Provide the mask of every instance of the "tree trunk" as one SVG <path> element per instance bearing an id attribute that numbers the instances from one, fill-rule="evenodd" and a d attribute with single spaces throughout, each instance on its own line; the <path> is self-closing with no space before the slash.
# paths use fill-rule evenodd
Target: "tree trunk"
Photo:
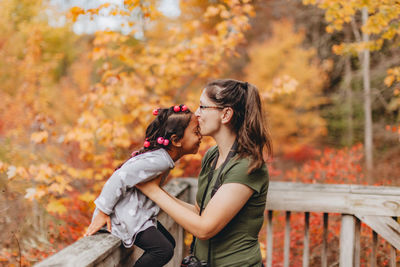
<path id="1" fill-rule="evenodd" d="M 370 52 L 368 48 L 363 49 L 363 63 L 362 61 L 363 69 L 363 76 L 364 98 L 364 116 L 365 120 L 364 133 L 364 145 L 365 149 L 366 171 L 366 178 L 368 183 L 370 184 L 374 183 L 372 174 L 373 166 L 373 145 L 372 138 L 373 140 L 372 123 L 371 98 L 370 81 Z M 367 22 L 368 16 L 368 11 L 365 6 L 362 11 L 362 20 L 364 26 Z M 369 37 L 367 33 L 363 32 L 362 35 L 362 39 L 364 43 L 369 42 Z"/>
<path id="2" fill-rule="evenodd" d="M 347 127 L 346 138 L 346 145 L 350 147 L 353 143 L 354 135 L 353 112 L 353 94 L 351 84 L 352 78 L 351 59 L 351 55 L 346 55 L 345 60 L 345 67 L 344 71 L 345 71 L 343 83 L 344 94 L 345 98 L 346 114 Z M 351 34 L 350 29 L 346 27 L 345 34 L 345 40 L 348 44 L 350 42 Z"/>

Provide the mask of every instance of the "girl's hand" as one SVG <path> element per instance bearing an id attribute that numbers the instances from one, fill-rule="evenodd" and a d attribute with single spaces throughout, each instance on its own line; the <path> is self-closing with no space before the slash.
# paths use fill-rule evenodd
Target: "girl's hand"
<path id="1" fill-rule="evenodd" d="M 84 236 L 89 236 L 95 233 L 99 230 L 106 224 L 107 224 L 107 229 L 110 233 L 111 231 L 111 221 L 110 216 L 106 214 L 99 210 L 98 214 L 96 216 L 93 220 L 91 224 L 89 226 Z"/>

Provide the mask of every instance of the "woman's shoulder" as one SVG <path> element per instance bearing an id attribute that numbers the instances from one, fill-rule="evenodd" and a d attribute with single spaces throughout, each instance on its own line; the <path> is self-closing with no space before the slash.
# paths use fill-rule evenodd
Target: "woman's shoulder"
<path id="1" fill-rule="evenodd" d="M 202 167 L 207 166 L 212 159 L 214 159 L 216 154 L 218 150 L 218 147 L 215 145 L 208 149 L 207 151 L 202 159 Z"/>
<path id="2" fill-rule="evenodd" d="M 255 190 L 255 191 L 260 192 L 260 189 L 266 185 L 269 181 L 269 176 L 267 167 L 265 163 L 259 168 L 255 170 L 249 174 L 248 170 L 251 163 L 251 158 L 247 157 L 243 157 L 239 158 L 237 157 L 232 159 L 228 167 L 225 171 L 224 178 L 225 182 L 230 183 L 240 183 L 245 184 L 249 186 Z"/>

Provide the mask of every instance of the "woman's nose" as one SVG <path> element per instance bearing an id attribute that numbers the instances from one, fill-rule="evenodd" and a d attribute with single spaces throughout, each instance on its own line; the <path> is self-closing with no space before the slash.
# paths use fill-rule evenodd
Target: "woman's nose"
<path id="1" fill-rule="evenodd" d="M 200 115 L 200 107 L 198 107 L 195 112 L 195 114 L 194 112 L 195 116 L 199 117 Z"/>

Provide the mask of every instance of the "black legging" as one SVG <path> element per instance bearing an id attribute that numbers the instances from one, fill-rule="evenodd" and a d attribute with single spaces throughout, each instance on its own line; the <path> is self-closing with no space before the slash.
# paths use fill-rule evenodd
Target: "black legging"
<path id="1" fill-rule="evenodd" d="M 134 267 L 159 267 L 163 266 L 169 262 L 173 256 L 174 252 L 175 245 L 175 241 L 172 235 L 165 229 L 161 223 L 157 222 L 157 229 L 153 226 L 137 234 L 135 241 L 135 245 L 139 247 L 145 251 L 140 258 L 135 262 Z"/>

